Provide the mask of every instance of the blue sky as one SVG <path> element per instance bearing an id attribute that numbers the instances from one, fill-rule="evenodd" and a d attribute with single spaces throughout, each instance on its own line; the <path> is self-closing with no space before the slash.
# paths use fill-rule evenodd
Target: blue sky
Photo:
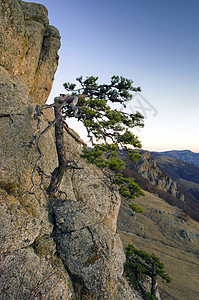
<path id="1" fill-rule="evenodd" d="M 135 132 L 142 142 L 143 148 L 149 150 L 156 150 L 189 149 L 199 153 L 199 36 L 198 32 L 199 24 L 199 0 L 181 0 L 166 1 L 160 0 L 83 0 L 40 0 L 38 1 L 27 1 L 44 4 L 49 12 L 50 24 L 58 28 L 61 35 L 61 48 L 59 52 L 60 60 L 49 102 L 57 95 L 65 92 L 62 86 L 64 82 L 74 82 L 76 77 L 93 75 L 98 76 L 102 82 L 108 81 L 112 75 L 120 75 L 134 80 L 135 85 L 142 87 L 142 97 L 137 96 L 128 109 L 135 110 L 140 104 L 145 107 L 145 128 L 140 130 L 136 129 Z M 84 135 L 78 123 L 73 123 L 74 129 Z M 143 113 L 142 109 L 138 110 Z"/>

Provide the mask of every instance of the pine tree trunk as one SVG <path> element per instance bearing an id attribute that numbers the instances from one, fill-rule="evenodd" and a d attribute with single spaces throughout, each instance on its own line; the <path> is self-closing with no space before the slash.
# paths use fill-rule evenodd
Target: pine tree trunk
<path id="1" fill-rule="evenodd" d="M 58 167 L 53 171 L 50 184 L 48 188 L 47 187 L 47 192 L 50 194 L 55 194 L 57 191 L 61 183 L 63 176 L 64 176 L 67 164 L 66 149 L 64 141 L 64 130 L 61 109 L 60 111 L 60 107 L 55 106 L 54 109 L 55 119 L 57 119 L 56 123 L 55 124 L 55 133 L 56 147 L 58 158 Z"/>

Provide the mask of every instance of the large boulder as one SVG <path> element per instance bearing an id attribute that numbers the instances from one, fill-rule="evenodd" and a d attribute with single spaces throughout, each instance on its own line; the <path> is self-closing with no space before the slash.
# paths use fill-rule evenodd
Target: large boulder
<path id="1" fill-rule="evenodd" d="M 58 64 L 58 56 L 57 52 L 60 46 L 60 36 L 58 30 L 54 27 L 49 25 L 47 9 L 43 5 L 24 2 L 20 0 L 2 0 L 0 7 L 0 50 L 1 54 L 0 59 L 0 65 L 4 67 L 9 73 L 11 75 L 16 75 L 24 79 L 25 83 L 27 84 L 28 90 L 32 98 L 35 103 L 44 104 L 48 97 L 51 90 L 55 72 Z"/>

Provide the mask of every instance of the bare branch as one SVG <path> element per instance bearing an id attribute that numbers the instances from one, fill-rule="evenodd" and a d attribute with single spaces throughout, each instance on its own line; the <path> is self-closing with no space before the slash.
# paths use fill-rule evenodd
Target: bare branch
<path id="1" fill-rule="evenodd" d="M 68 127 L 66 123 L 64 121 L 64 128 L 67 132 L 68 133 L 78 142 L 84 145 L 84 146 L 88 146 L 87 145 L 74 131 Z"/>

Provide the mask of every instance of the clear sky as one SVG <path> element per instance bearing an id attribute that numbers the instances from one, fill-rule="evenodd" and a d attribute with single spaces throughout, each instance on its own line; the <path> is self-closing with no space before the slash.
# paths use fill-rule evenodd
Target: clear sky
<path id="1" fill-rule="evenodd" d="M 135 86 L 141 86 L 142 94 L 136 96 L 129 109 L 138 110 L 146 116 L 144 129 L 134 130 L 141 140 L 144 149 L 161 151 L 174 149 L 179 150 L 188 149 L 199 153 L 199 12 L 199 0 L 87 0 L 36 0 L 32 2 L 44 4 L 49 12 L 50 25 L 56 26 L 59 30 L 61 35 L 61 48 L 59 52 L 60 60 L 49 102 L 52 102 L 55 96 L 65 92 L 62 86 L 64 82 L 74 82 L 76 77 L 93 75 L 98 76 L 102 82 L 108 81 L 112 75 L 120 75 L 134 80 Z M 78 133 L 80 123 L 76 123 L 74 128 Z"/>

